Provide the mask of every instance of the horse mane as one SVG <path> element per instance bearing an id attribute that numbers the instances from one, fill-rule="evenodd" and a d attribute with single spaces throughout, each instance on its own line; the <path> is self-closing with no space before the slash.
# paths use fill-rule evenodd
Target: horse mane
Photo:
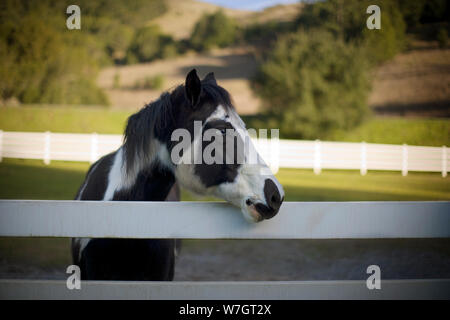
<path id="1" fill-rule="evenodd" d="M 123 152 L 124 162 L 127 175 L 139 171 L 144 163 L 151 163 L 156 151 L 156 147 L 154 143 L 156 132 L 159 136 L 166 128 L 174 127 L 175 121 L 173 111 L 174 104 L 182 104 L 187 101 L 184 90 L 184 85 L 179 85 L 172 92 L 166 91 L 158 99 L 146 105 L 139 111 L 129 117 L 127 123 L 124 134 Z M 234 109 L 232 99 L 227 90 L 217 85 L 216 81 L 208 77 L 202 81 L 202 92 L 207 95 L 211 99 L 223 105 L 225 108 Z M 137 163 L 141 164 L 136 167 Z"/>
<path id="2" fill-rule="evenodd" d="M 142 163 L 150 163 L 154 155 L 154 148 L 155 130 L 160 131 L 167 127 L 173 119 L 171 97 L 171 93 L 165 91 L 158 99 L 146 105 L 139 111 L 129 117 L 127 123 L 124 134 L 123 155 L 125 161 L 127 174 L 137 169 L 135 165 L 137 162 Z"/>

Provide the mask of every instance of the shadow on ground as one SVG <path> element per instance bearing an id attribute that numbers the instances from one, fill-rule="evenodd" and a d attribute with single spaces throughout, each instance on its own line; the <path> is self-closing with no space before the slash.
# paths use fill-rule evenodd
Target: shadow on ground
<path id="1" fill-rule="evenodd" d="M 391 240 L 184 240 L 176 265 L 175 280 L 186 281 L 275 280 L 334 280 L 367 279 L 366 269 L 370 265 L 379 265 L 382 279 L 450 278 L 450 239 L 393 239 Z M 71 264 L 69 239 L 8 239 L 0 238 L 0 278 L 61 279 L 66 279 L 65 269 Z"/>
<path id="2" fill-rule="evenodd" d="M 219 65 L 215 64 L 198 64 L 180 67 L 178 70 L 180 77 L 185 75 L 195 67 L 200 75 L 206 75 L 207 73 L 214 72 L 216 78 L 221 80 L 240 79 L 249 79 L 256 73 L 257 67 L 256 61 L 252 54 L 246 53 L 234 53 L 232 54 L 227 54 L 215 56 L 213 57 L 220 61 Z"/>

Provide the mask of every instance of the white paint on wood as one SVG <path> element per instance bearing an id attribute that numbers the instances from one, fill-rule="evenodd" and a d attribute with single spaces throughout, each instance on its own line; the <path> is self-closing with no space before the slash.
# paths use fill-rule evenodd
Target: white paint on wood
<path id="1" fill-rule="evenodd" d="M 442 279 L 408 280 L 382 280 L 382 290 L 368 290 L 365 280 L 331 281 L 291 281 L 251 282 L 247 281 L 231 282 L 226 281 L 212 282 L 171 282 L 81 281 L 81 290 L 67 290 L 66 281 L 60 280 L 0 280 L 0 299 L 96 299 L 177 300 L 273 300 L 300 299 L 403 299 L 450 299 L 450 279 Z"/>
<path id="2" fill-rule="evenodd" d="M 406 144 L 403 144 L 402 149 L 402 174 L 403 176 L 407 176 L 408 172 L 408 148 Z"/>
<path id="3" fill-rule="evenodd" d="M 50 150 L 51 138 L 51 134 L 48 130 L 46 133 L 45 131 L 44 153 L 44 159 L 43 157 L 44 163 L 48 165 L 50 162 Z"/>
<path id="4" fill-rule="evenodd" d="M 216 202 L 130 202 L 108 201 L 59 201 L 37 200 L 0 200 L 0 236 L 83 237 L 152 238 L 230 239 L 293 239 L 378 238 L 425 238 L 450 237 L 450 202 L 285 202 L 276 217 L 256 224 L 246 222 L 238 209 L 226 203 Z"/>
<path id="5" fill-rule="evenodd" d="M 316 140 L 315 142 L 314 153 L 314 167 L 313 169 L 315 174 L 320 174 L 321 172 L 321 163 L 322 159 L 321 154 L 321 144 L 320 140 Z"/>
<path id="6" fill-rule="evenodd" d="M 264 161 L 271 167 L 313 169 L 315 173 L 319 173 L 322 169 L 337 169 L 360 170 L 363 175 L 368 170 L 382 170 L 401 171 L 404 175 L 409 171 L 440 172 L 445 176 L 450 165 L 445 148 L 435 147 L 377 144 L 363 143 L 364 147 L 359 143 L 289 140 L 279 140 L 278 147 L 272 145 L 277 143 L 268 142 L 261 138 L 261 143 L 254 142 Z M 3 132 L 2 156 L 8 158 L 41 159 L 47 161 L 54 160 L 77 161 L 91 161 L 118 149 L 122 143 L 122 135 L 108 135 L 98 134 L 96 143 L 92 143 L 93 135 L 85 134 L 51 133 L 51 147 L 47 151 L 46 138 L 47 133 L 21 132 Z M 279 152 L 277 157 L 277 148 Z"/>
<path id="7" fill-rule="evenodd" d="M 91 154 L 90 163 L 94 163 L 98 158 L 98 134 L 96 133 L 92 133 L 91 136 Z"/>
<path id="8" fill-rule="evenodd" d="M 360 171 L 361 175 L 366 175 L 367 173 L 367 151 L 366 144 L 367 143 L 363 142 L 361 144 L 361 167 Z"/>
<path id="9" fill-rule="evenodd" d="M 447 151 L 446 146 L 443 146 L 442 149 L 442 177 L 444 177 L 444 179 L 447 175 Z M 1 160 L 1 156 L 0 158 Z"/>

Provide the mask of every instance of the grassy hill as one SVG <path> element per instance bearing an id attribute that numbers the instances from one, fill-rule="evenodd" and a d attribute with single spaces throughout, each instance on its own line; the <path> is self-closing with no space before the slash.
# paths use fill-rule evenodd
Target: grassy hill
<path id="1" fill-rule="evenodd" d="M 441 116 L 450 117 L 450 49 L 439 49 L 437 43 L 411 40 L 410 49 L 403 53 L 399 54 L 393 59 L 376 69 L 374 76 L 373 89 L 369 99 L 369 103 L 376 113 L 390 115 L 415 116 L 426 116 L 431 117 Z"/>
<path id="2" fill-rule="evenodd" d="M 181 1 L 175 0 L 166 0 L 167 10 L 165 13 L 150 23 L 159 25 L 162 31 L 172 36 L 176 39 L 184 39 L 188 38 L 195 24 L 203 14 L 210 14 L 220 9 L 224 11 L 229 16 L 235 19 L 241 25 L 247 25 L 253 23 L 264 23 L 272 21 L 291 21 L 297 17 L 298 11 L 302 5 L 301 3 L 274 6 L 261 11 L 250 11 L 225 8 L 212 4 L 200 1 L 190 0 L 185 0 Z"/>
<path id="3" fill-rule="evenodd" d="M 201 53 L 189 52 L 182 56 L 146 63 L 123 66 L 113 66 L 103 69 L 99 75 L 97 83 L 107 94 L 112 106 L 134 110 L 141 108 L 144 104 L 159 97 L 162 91 L 183 83 L 186 75 L 193 68 L 197 68 L 201 76 L 213 71 L 221 85 L 228 89 L 232 94 L 239 112 L 243 114 L 250 114 L 258 112 L 260 101 L 250 88 L 249 79 L 254 76 L 257 69 L 257 63 L 254 48 L 241 46 L 230 48 L 213 50 L 207 53 Z M 280 5 L 256 12 L 250 11 L 228 9 L 204 2 L 191 0 L 183 1 L 167 0 L 167 11 L 159 17 L 149 22 L 149 24 L 157 24 L 163 33 L 167 34 L 178 40 L 189 38 L 195 24 L 203 14 L 209 14 L 221 9 L 228 15 L 232 17 L 242 26 L 254 23 L 264 23 L 272 21 L 292 21 L 298 15 L 301 4 Z M 135 83 L 156 76 L 160 76 L 164 79 L 162 88 L 154 89 L 134 89 Z M 115 84 L 115 79 L 119 80 L 119 85 Z"/>
<path id="4" fill-rule="evenodd" d="M 163 90 L 167 90 L 177 85 L 184 83 L 186 75 L 192 68 L 196 68 L 201 78 L 210 72 L 214 72 L 220 84 L 232 94 L 238 111 L 243 114 L 254 113 L 258 111 L 260 101 L 253 93 L 250 88 L 249 78 L 256 72 L 257 64 L 249 48 L 228 48 L 214 50 L 208 53 L 200 54 L 191 53 L 171 59 L 161 60 L 150 63 L 132 65 L 119 67 L 115 66 L 106 68 L 101 72 L 98 81 L 99 86 L 105 90 L 113 106 L 135 110 L 140 108 L 145 104 L 158 98 Z M 139 80 L 159 75 L 165 80 L 162 89 L 141 89 L 137 90 L 132 87 Z M 120 77 L 120 88 L 114 87 L 114 77 Z"/>
<path id="5" fill-rule="evenodd" d="M 205 2 L 190 0 L 181 1 L 173 0 L 166 0 L 167 12 L 150 23 L 159 25 L 162 31 L 163 32 L 170 35 L 176 39 L 183 39 L 188 38 L 195 24 L 203 14 L 209 14 L 221 9 L 228 15 L 236 18 L 245 17 L 252 13 L 248 11 L 229 9 Z"/>

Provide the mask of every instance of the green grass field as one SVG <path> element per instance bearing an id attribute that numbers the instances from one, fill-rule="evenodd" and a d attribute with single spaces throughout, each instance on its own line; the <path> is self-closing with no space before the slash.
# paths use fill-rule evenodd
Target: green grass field
<path id="1" fill-rule="evenodd" d="M 0 130 L 9 131 L 34 131 L 41 132 L 46 131 L 76 133 L 89 133 L 122 134 L 127 119 L 131 111 L 93 107 L 67 107 L 45 106 L 22 106 L 20 107 L 8 107 L 0 108 Z M 438 146 L 450 146 L 450 119 L 397 118 L 375 117 L 352 130 L 345 132 L 335 132 L 324 140 L 358 142 L 400 144 Z"/>
<path id="2" fill-rule="evenodd" d="M 365 176 L 361 176 L 358 171 L 327 170 L 316 176 L 311 170 L 280 169 L 277 176 L 286 191 L 286 201 L 332 201 L 425 200 L 450 200 L 450 183 L 449 178 L 442 178 L 439 173 L 411 173 L 403 178 L 399 172 L 370 172 Z M 49 165 L 44 165 L 42 161 L 32 160 L 6 159 L 0 164 L 0 198 L 7 199 L 51 199 L 68 200 L 73 199 L 83 180 L 89 164 L 85 163 L 54 161 Z M 199 199 L 184 191 L 182 200 L 195 200 Z"/>
<path id="3" fill-rule="evenodd" d="M 42 132 L 47 131 L 69 133 L 90 133 L 95 132 L 105 134 L 118 134 L 123 132 L 127 119 L 132 112 L 122 110 L 110 109 L 99 107 L 67 107 L 45 106 L 21 106 L 19 107 L 10 107 L 0 108 L 0 130 L 7 131 L 13 131 Z"/>
<path id="4" fill-rule="evenodd" d="M 450 119 L 402 118 L 392 117 L 376 117 L 347 132 L 341 131 L 330 135 L 329 139 L 335 141 L 359 142 L 364 141 L 371 143 L 396 144 L 421 145 L 435 146 L 450 145 Z"/>

